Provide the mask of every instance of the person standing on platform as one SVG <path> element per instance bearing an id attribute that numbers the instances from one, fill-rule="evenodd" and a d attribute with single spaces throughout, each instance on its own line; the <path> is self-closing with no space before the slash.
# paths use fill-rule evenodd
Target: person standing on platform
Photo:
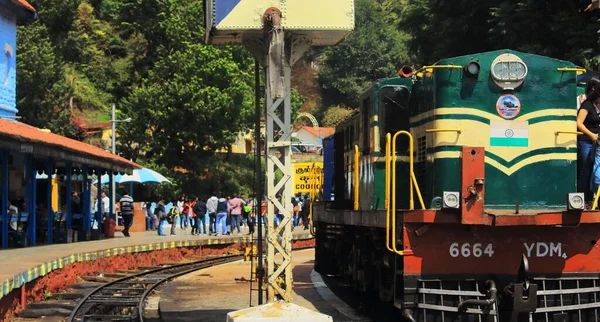
<path id="1" fill-rule="evenodd" d="M 108 215 L 110 208 L 110 204 L 111 200 L 110 199 L 107 195 L 106 192 L 102 192 L 101 197 L 101 208 L 96 208 L 100 210 L 101 209 L 102 216 L 102 220 L 106 219 L 106 218 Z"/>
<path id="2" fill-rule="evenodd" d="M 194 206 L 193 210 L 196 216 L 195 228 L 198 235 L 202 234 L 206 234 L 205 215 L 206 217 L 207 210 L 207 206 L 205 202 L 200 198 L 197 198 L 197 200 Z"/>
<path id="3" fill-rule="evenodd" d="M 81 200 L 79 196 L 77 191 L 73 191 L 72 193 L 71 202 L 71 212 L 74 214 L 81 214 L 82 212 Z"/>
<path id="4" fill-rule="evenodd" d="M 189 219 L 188 212 L 184 212 L 185 198 L 184 194 L 177 202 L 177 207 L 178 211 L 180 214 L 180 228 L 186 231 L 189 223 Z"/>
<path id="5" fill-rule="evenodd" d="M 150 202 L 146 202 L 145 206 L 146 216 L 146 231 L 156 230 L 155 225 L 155 217 L 152 211 L 152 205 Z"/>
<path id="6" fill-rule="evenodd" d="M 209 215 L 209 230 L 210 234 L 216 234 L 217 231 L 216 226 L 216 217 L 218 202 L 218 198 L 217 198 L 214 193 L 213 196 L 208 199 L 206 203 L 206 205 Z"/>
<path id="7" fill-rule="evenodd" d="M 230 235 L 231 227 L 231 222 L 232 218 L 231 213 L 231 209 L 232 209 L 230 204 L 231 198 L 231 196 L 227 196 L 228 208 L 226 220 L 226 235 Z"/>
<path id="8" fill-rule="evenodd" d="M 310 220 L 309 217 L 310 213 L 311 201 L 309 196 L 305 196 L 305 199 L 303 203 L 302 210 L 302 218 L 304 229 L 305 230 L 309 229 Z"/>
<path id="9" fill-rule="evenodd" d="M 157 232 L 159 236 L 165 236 L 165 234 L 163 234 L 163 228 L 164 220 L 165 222 L 167 216 L 164 201 L 164 199 L 161 199 L 156 207 L 154 211 L 154 213 L 158 219 L 158 228 Z"/>
<path id="10" fill-rule="evenodd" d="M 249 232 L 248 235 L 252 235 L 254 233 L 255 229 L 255 224 L 257 209 L 256 200 L 253 194 L 250 194 L 249 197 L 248 201 L 247 206 L 244 206 L 245 210 L 248 214 L 247 223 L 249 228 Z"/>
<path id="11" fill-rule="evenodd" d="M 171 235 L 176 235 L 175 230 L 179 214 L 178 210 L 176 206 L 172 206 L 170 209 L 169 216 L 171 227 Z"/>
<path id="12" fill-rule="evenodd" d="M 99 195 L 97 199 L 96 198 L 95 206 L 93 210 L 94 215 L 95 214 L 100 214 L 100 222 L 104 221 L 107 217 L 109 210 L 110 204 L 110 200 L 107 196 L 105 192 L 102 192 L 100 197 Z M 99 223 L 97 219 L 98 218 L 94 216 L 93 221 L 93 229 L 98 229 L 99 225 Z"/>
<path id="13" fill-rule="evenodd" d="M 198 200 L 197 199 L 199 198 L 190 198 L 189 208 L 190 212 L 189 211 L 192 220 L 191 225 L 191 235 L 195 235 L 198 234 L 197 225 L 196 226 L 197 221 L 197 217 L 195 211 L 194 213 L 194 208 Z"/>
<path id="14" fill-rule="evenodd" d="M 128 194 L 129 193 L 125 191 L 122 198 L 120 200 L 120 207 L 121 215 L 123 219 L 124 228 L 123 233 L 126 237 L 130 237 L 129 230 L 133 223 L 133 211 L 134 207 L 133 200 Z"/>
<path id="15" fill-rule="evenodd" d="M 221 234 L 224 235 L 226 234 L 226 219 L 228 216 L 229 208 L 229 204 L 228 200 L 224 198 L 220 198 L 218 201 L 217 209 L 217 213 L 216 217 L 217 221 L 216 227 L 221 226 Z M 215 235 L 218 235 L 218 232 L 215 232 Z"/>
<path id="16" fill-rule="evenodd" d="M 237 233 L 241 235 L 241 226 L 242 208 L 246 205 L 245 201 L 239 198 L 235 195 L 234 194 L 234 198 L 230 201 L 231 213 L 231 229 L 230 231 L 233 236 L 233 234 L 236 227 L 237 229 Z"/>

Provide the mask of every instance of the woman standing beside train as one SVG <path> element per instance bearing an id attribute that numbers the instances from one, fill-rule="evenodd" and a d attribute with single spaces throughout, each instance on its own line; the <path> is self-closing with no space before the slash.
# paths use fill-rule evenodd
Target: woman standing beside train
<path id="1" fill-rule="evenodd" d="M 600 128 L 600 79 L 593 77 L 587 82 L 586 93 L 586 100 L 582 103 L 577 115 L 577 129 L 584 133 L 578 136 L 577 142 L 578 152 L 578 191 L 585 192 L 585 197 L 586 201 L 591 201 L 595 192 L 600 184 L 600 149 L 598 149 L 598 135 Z"/>

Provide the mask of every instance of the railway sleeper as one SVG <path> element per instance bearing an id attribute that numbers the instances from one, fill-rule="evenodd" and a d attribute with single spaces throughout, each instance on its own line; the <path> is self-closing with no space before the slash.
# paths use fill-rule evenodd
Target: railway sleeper
<path id="1" fill-rule="evenodd" d="M 68 317 L 71 312 L 71 309 L 64 308 L 58 307 L 53 308 L 33 309 L 28 308 L 24 310 L 18 314 L 19 318 L 34 319 L 38 320 L 47 317 Z"/>
<path id="2" fill-rule="evenodd" d="M 137 317 L 133 315 L 116 315 L 104 314 L 102 315 L 86 315 L 85 314 L 84 319 L 92 319 L 95 321 L 99 320 L 102 321 L 129 321 L 133 320 Z"/>

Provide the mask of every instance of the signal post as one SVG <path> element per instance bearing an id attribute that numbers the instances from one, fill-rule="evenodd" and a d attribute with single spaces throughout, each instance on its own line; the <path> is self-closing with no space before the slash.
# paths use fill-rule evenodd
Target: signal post
<path id="1" fill-rule="evenodd" d="M 265 108 L 264 112 L 266 124 L 265 143 L 266 181 L 265 193 L 267 208 L 267 226 L 265 239 L 267 247 L 267 265 L 265 278 L 267 294 L 267 302 L 271 303 L 278 299 L 287 302 L 292 302 L 292 272 L 291 261 L 292 221 L 293 171 L 291 145 L 291 68 L 311 46 L 337 45 L 354 27 L 354 0 L 206 0 L 205 9 L 206 43 L 216 45 L 243 44 L 262 65 L 265 78 Z M 274 217 L 276 213 L 282 213 L 284 218 L 278 226 L 274 228 Z M 282 175 L 278 181 L 275 174 L 278 169 Z M 259 305 L 263 302 L 259 292 Z M 260 142 L 260 138 L 256 137 L 256 142 Z"/>

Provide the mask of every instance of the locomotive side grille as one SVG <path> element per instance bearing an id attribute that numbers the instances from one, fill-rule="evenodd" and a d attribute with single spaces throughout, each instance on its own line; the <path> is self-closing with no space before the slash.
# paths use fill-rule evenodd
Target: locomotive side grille
<path id="1" fill-rule="evenodd" d="M 416 148 L 415 163 L 414 167 L 415 175 L 421 191 L 426 191 L 426 165 L 427 153 L 426 136 L 422 136 L 417 138 L 416 143 Z"/>
<path id="2" fill-rule="evenodd" d="M 566 321 L 577 322 L 600 321 L 600 280 L 596 277 L 562 277 L 560 278 L 535 278 L 534 283 L 538 285 L 537 298 L 538 302 L 536 311 L 533 315 L 533 321 L 540 322 Z"/>
<path id="3" fill-rule="evenodd" d="M 426 161 L 426 138 L 427 137 L 424 136 L 417 138 L 416 157 L 416 161 L 417 163 Z"/>
<path id="4" fill-rule="evenodd" d="M 498 322 L 497 307 L 495 303 L 489 310 L 475 307 L 469 307 L 465 313 L 458 314 L 458 305 L 463 301 L 469 299 L 475 299 L 482 300 L 487 299 L 486 294 L 481 293 L 486 291 L 485 281 L 469 280 L 454 281 L 430 280 L 419 280 L 419 286 L 417 292 L 417 311 L 416 317 L 418 321 L 427 322 L 427 321 L 436 322 L 464 321 L 483 322 Z"/>

